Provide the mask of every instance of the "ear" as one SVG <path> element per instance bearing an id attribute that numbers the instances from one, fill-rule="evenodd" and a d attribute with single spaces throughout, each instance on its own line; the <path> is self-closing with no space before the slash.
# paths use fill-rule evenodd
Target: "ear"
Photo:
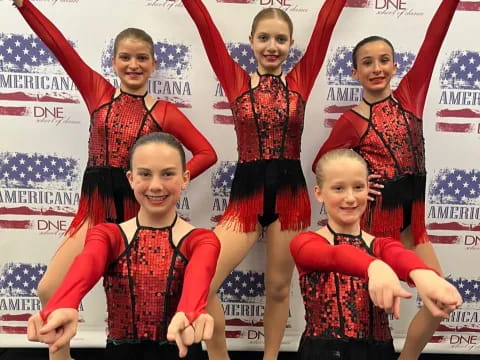
<path id="1" fill-rule="evenodd" d="M 126 176 L 129 182 L 130 186 L 132 189 L 133 191 L 133 175 L 131 170 L 128 170 L 126 174 Z"/>
<path id="2" fill-rule="evenodd" d="M 394 63 L 394 68 L 393 75 L 395 75 L 397 73 L 398 67 L 397 63 L 395 61 Z"/>
<path id="3" fill-rule="evenodd" d="M 116 64 L 115 60 L 115 56 L 112 56 L 112 61 L 111 59 L 112 63 L 112 67 L 116 75 L 117 73 Z"/>
<path id="4" fill-rule="evenodd" d="M 318 185 L 315 185 L 314 188 L 314 195 L 316 199 L 319 203 L 323 203 L 324 202 L 322 194 L 321 189 Z"/>
<path id="5" fill-rule="evenodd" d="M 249 35 L 249 40 L 250 46 L 253 50 L 253 39 L 252 35 Z"/>
<path id="6" fill-rule="evenodd" d="M 294 44 L 295 40 L 293 39 L 292 38 L 290 42 L 290 46 L 291 48 Z"/>
<path id="7" fill-rule="evenodd" d="M 182 177 L 183 183 L 181 187 L 182 190 L 184 190 L 188 187 L 190 180 L 190 171 L 188 170 L 186 170 L 183 175 Z"/>
<path id="8" fill-rule="evenodd" d="M 358 81 L 358 73 L 356 68 L 352 67 L 351 72 L 352 70 L 352 77 L 356 80 Z"/>

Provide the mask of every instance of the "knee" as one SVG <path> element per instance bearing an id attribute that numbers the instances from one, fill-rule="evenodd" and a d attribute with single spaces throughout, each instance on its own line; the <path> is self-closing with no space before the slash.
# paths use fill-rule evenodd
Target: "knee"
<path id="1" fill-rule="evenodd" d="M 266 293 L 267 299 L 268 299 L 274 302 L 280 303 L 285 301 L 288 300 L 290 293 L 290 282 L 277 282 L 273 283 L 267 283 L 266 286 Z"/>

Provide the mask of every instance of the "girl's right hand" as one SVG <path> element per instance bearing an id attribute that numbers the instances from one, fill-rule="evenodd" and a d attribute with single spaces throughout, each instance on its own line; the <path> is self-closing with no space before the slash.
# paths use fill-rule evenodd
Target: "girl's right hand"
<path id="1" fill-rule="evenodd" d="M 385 186 L 374 181 L 381 178 L 381 175 L 373 174 L 372 174 L 368 176 L 368 200 L 373 201 L 375 200 L 375 196 L 377 196 L 381 195 L 381 192 L 376 190 L 377 189 L 383 189 Z"/>
<path id="2" fill-rule="evenodd" d="M 23 5 L 24 0 L 13 0 L 13 4 L 18 7 L 22 7 Z"/>
<path id="3" fill-rule="evenodd" d="M 370 297 L 375 306 L 384 309 L 386 313 L 393 314 L 395 319 L 399 319 L 400 315 L 400 298 L 410 298 L 412 295 L 401 287 L 398 277 L 388 264 L 378 259 L 370 263 L 368 270 L 368 284 Z"/>

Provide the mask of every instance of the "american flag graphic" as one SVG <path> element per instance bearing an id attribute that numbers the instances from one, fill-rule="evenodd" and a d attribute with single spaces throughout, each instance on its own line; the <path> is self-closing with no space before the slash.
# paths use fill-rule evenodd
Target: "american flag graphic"
<path id="1" fill-rule="evenodd" d="M 13 89 L 15 81 L 11 80 L 12 74 L 25 76 L 38 74 L 59 75 L 67 76 L 59 63 L 53 54 L 37 36 L 29 34 L 0 33 L 0 68 L 5 84 L 2 89 L 12 87 L 11 91 L 5 92 L 4 90 L 0 91 L 0 116 L 27 116 L 31 115 L 31 110 L 29 106 L 25 106 L 22 102 L 63 103 L 78 103 L 79 101 L 76 91 L 72 92 L 32 89 L 36 93 L 30 93 L 17 89 Z M 23 83 L 18 87 L 23 87 Z"/>
<path id="2" fill-rule="evenodd" d="M 231 57 L 249 74 L 254 73 L 257 69 L 257 62 L 249 43 L 242 43 L 236 42 L 226 44 L 227 49 Z M 214 123 L 219 124 L 233 124 L 233 118 L 230 106 L 226 97 L 222 97 L 219 101 L 215 102 L 213 106 L 214 110 Z M 291 48 L 288 56 L 282 67 L 283 73 L 288 73 L 300 59 L 303 54 L 301 51 L 295 48 Z"/>
<path id="3" fill-rule="evenodd" d="M 235 161 L 220 161 L 219 165 L 215 169 L 212 174 L 211 179 L 211 183 L 212 195 L 215 197 L 219 197 L 227 201 L 230 195 L 230 191 L 236 168 L 237 162 Z M 223 213 L 224 208 L 220 211 L 215 211 L 215 209 L 210 220 L 214 223 L 218 223 Z"/>
<path id="4" fill-rule="evenodd" d="M 437 115 L 436 131 L 445 132 L 470 133 L 475 132 L 480 133 L 480 54 L 478 51 L 462 50 L 458 50 L 452 52 L 441 68 L 440 79 L 440 84 L 442 91 L 442 96 L 441 103 L 448 103 L 445 108 L 439 109 Z M 472 94 L 476 94 L 477 99 L 472 107 L 471 102 L 462 101 L 466 93 Z"/>
<path id="5" fill-rule="evenodd" d="M 179 80 L 186 79 L 189 70 L 191 66 L 190 64 L 192 55 L 190 47 L 184 44 L 165 41 L 154 43 L 154 51 L 157 62 L 157 71 L 150 80 L 158 80 L 162 81 L 166 79 L 173 80 Z M 113 48 L 114 40 L 110 40 L 106 48 L 103 52 L 101 62 L 102 73 L 107 77 L 115 77 L 116 75 L 112 66 Z M 172 96 L 166 95 L 161 98 L 171 101 L 178 107 L 192 107 L 184 99 L 177 96 Z"/>
<path id="6" fill-rule="evenodd" d="M 2 311 L 0 318 L 0 334 L 26 334 L 27 321 L 30 316 L 40 310 L 40 303 L 37 297 L 37 287 L 39 282 L 46 270 L 46 265 L 38 263 L 31 264 L 27 263 L 12 262 L 4 264 L 0 271 L 0 299 L 4 299 L 6 305 L 8 302 L 8 310 Z M 27 304 L 24 308 L 19 304 Z"/>
<path id="7" fill-rule="evenodd" d="M 353 47 L 341 46 L 336 49 L 334 54 L 329 59 L 327 65 L 327 81 L 329 86 L 333 92 L 337 101 L 327 104 L 324 110 L 325 114 L 324 126 L 330 128 L 332 127 L 341 114 L 355 106 L 358 102 L 357 99 L 351 99 L 349 95 L 349 89 L 354 88 L 358 89 L 358 93 L 360 97 L 362 88 L 358 81 L 352 77 L 352 57 Z M 392 79 L 392 87 L 396 87 L 404 76 L 410 69 L 415 59 L 416 55 L 410 52 L 396 52 L 395 59 L 397 66 L 397 73 Z"/>
<path id="8" fill-rule="evenodd" d="M 80 182 L 78 160 L 68 157 L 38 153 L 0 152 L 0 184 L 1 188 L 0 221 L 0 228 L 21 229 L 32 229 L 34 216 L 73 216 L 73 210 L 68 206 L 52 208 L 43 197 L 46 193 L 50 194 L 56 191 L 75 192 Z"/>
<path id="9" fill-rule="evenodd" d="M 430 207 L 427 211 L 430 221 L 428 225 L 429 232 L 429 236 L 432 242 L 442 244 L 459 244 L 466 232 L 480 232 L 480 225 L 476 213 L 480 207 L 480 171 L 472 169 L 468 170 L 451 168 L 453 169 L 441 169 L 435 175 L 428 188 L 428 199 L 430 203 Z M 432 213 L 437 215 L 432 217 Z M 451 211 L 455 208 L 455 212 Z"/>

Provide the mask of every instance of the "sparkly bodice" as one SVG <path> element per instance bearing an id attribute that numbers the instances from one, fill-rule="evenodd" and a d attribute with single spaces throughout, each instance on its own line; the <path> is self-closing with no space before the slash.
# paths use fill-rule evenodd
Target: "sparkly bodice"
<path id="1" fill-rule="evenodd" d="M 316 271 L 300 275 L 300 285 L 305 307 L 306 328 L 303 337 L 338 338 L 371 339 L 372 340 L 383 341 L 391 338 L 387 315 L 384 311 L 374 306 L 369 297 L 367 281 L 359 278 L 332 272 L 322 272 Z M 361 236 L 355 236 L 339 234 L 334 234 L 334 245 L 351 245 L 366 252 L 370 251 Z"/>
<path id="2" fill-rule="evenodd" d="M 150 110 L 146 108 L 144 101 L 145 96 L 138 96 L 125 93 L 122 93 L 110 102 L 102 106 L 93 112 L 90 127 L 89 151 L 88 156 L 88 167 L 101 166 L 106 166 L 126 169 L 128 165 L 129 151 L 139 137 L 152 132 L 161 131 L 160 127 L 152 115 Z"/>
<path id="3" fill-rule="evenodd" d="M 177 309 L 178 302 L 181 296 L 186 260 L 171 243 L 171 228 L 157 229 L 139 227 L 131 242 L 127 245 L 125 250 L 116 261 L 109 266 L 104 277 L 104 286 L 107 298 L 109 338 L 120 340 L 124 339 L 149 340 L 158 341 L 166 339 L 167 326 Z"/>
<path id="4" fill-rule="evenodd" d="M 371 104 L 371 112 L 368 129 L 364 135 L 360 145 L 356 149 L 367 162 L 372 173 L 379 174 L 385 179 L 392 179 L 398 176 L 408 174 L 421 174 L 425 173 L 425 158 L 424 143 L 422 127 L 422 122 L 411 113 L 404 109 L 391 97 L 377 103 Z"/>
<path id="5" fill-rule="evenodd" d="M 296 160 L 300 159 L 301 137 L 303 129 L 305 104 L 299 93 L 289 90 L 280 77 L 275 75 L 260 75 L 258 86 L 242 94 L 233 102 L 232 107 L 237 138 L 239 158 L 240 163 L 264 159 L 291 159 Z"/>

